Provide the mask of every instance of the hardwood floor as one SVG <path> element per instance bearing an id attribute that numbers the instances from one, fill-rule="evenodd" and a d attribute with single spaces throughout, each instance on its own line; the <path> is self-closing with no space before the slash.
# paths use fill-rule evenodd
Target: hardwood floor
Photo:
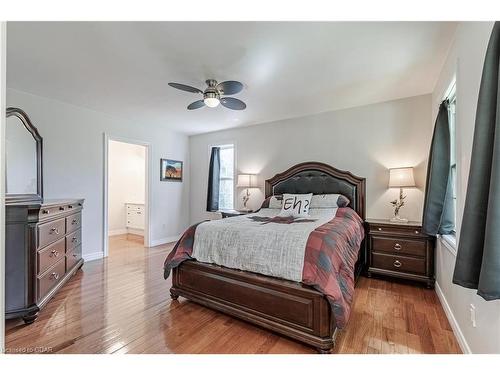
<path id="1" fill-rule="evenodd" d="M 123 235 L 110 238 L 110 258 L 86 263 L 83 268 L 49 303 L 41 312 L 38 321 L 26 327 L 20 320 L 6 321 L 6 343 L 8 352 L 96 353 L 315 353 L 314 349 L 185 300 L 171 301 L 169 294 L 170 280 L 164 281 L 162 273 L 163 261 L 174 244 L 170 244 L 148 249 L 143 248 L 140 237 Z M 434 291 L 411 285 L 375 279 L 362 278 L 358 283 L 350 322 L 338 338 L 334 353 L 460 353 L 459 347 Z"/>

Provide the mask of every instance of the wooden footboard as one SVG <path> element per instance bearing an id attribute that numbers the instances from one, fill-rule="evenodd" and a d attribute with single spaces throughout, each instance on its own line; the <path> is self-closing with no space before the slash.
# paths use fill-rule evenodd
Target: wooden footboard
<path id="1" fill-rule="evenodd" d="M 173 299 L 182 296 L 192 301 L 227 314 L 236 317 L 315 347 L 321 352 L 328 352 L 333 348 L 336 330 L 335 323 L 329 304 L 324 295 L 312 288 L 301 284 L 247 272 L 230 269 L 219 266 L 200 263 L 195 261 L 186 261 L 173 270 L 172 287 L 170 291 Z"/>

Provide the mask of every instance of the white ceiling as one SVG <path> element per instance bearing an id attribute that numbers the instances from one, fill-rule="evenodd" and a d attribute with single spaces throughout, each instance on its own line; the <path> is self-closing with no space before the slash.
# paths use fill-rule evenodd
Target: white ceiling
<path id="1" fill-rule="evenodd" d="M 7 33 L 7 86 L 136 121 L 143 127 L 152 122 L 161 122 L 171 129 L 193 134 L 305 115 L 428 93 L 432 91 L 452 40 L 456 24 L 443 22 L 193 22 L 43 22 L 15 23 L 9 22 Z M 166 84 L 171 81 L 191 85 L 204 90 L 207 78 L 241 81 L 245 87 L 236 97 L 248 103 L 245 111 L 234 111 L 221 107 L 187 111 L 186 106 L 202 96 L 173 89 Z"/>

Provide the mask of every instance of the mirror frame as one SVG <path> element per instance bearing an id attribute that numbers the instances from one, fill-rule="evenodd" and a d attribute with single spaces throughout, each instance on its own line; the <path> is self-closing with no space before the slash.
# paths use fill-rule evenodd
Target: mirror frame
<path id="1" fill-rule="evenodd" d="M 21 121 L 28 132 L 32 135 L 36 142 L 37 185 L 37 194 L 12 194 L 6 193 L 5 196 L 6 203 L 11 203 L 31 201 L 43 201 L 43 164 L 42 160 L 43 156 L 43 140 L 37 129 L 32 123 L 26 113 L 21 109 L 13 107 L 9 107 L 6 111 L 6 117 L 16 116 Z"/>

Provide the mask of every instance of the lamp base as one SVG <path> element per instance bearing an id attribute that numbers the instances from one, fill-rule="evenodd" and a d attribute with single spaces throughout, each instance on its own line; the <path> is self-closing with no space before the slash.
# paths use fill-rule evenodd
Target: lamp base
<path id="1" fill-rule="evenodd" d="M 390 222 L 401 223 L 407 223 L 408 221 L 408 219 L 404 218 L 399 217 L 401 216 L 395 216 L 390 219 Z"/>

